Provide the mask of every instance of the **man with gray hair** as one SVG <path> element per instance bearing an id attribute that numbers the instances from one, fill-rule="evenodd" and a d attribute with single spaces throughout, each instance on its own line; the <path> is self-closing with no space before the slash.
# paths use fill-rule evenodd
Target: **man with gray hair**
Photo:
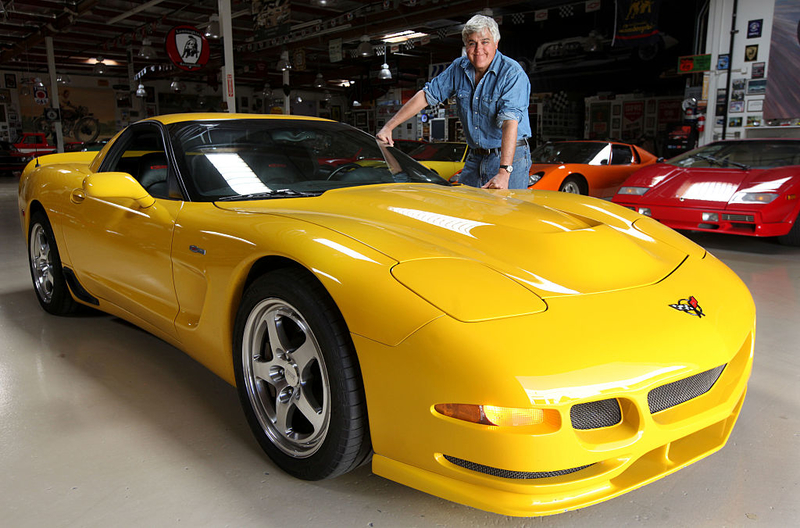
<path id="1" fill-rule="evenodd" d="M 497 24 L 492 18 L 482 15 L 474 15 L 462 29 L 462 37 L 465 47 L 465 55 L 455 60 L 446 70 L 429 82 L 408 101 L 386 124 L 376 135 L 379 140 L 393 146 L 392 129 L 414 116 L 428 105 L 433 106 L 455 96 L 457 101 L 457 112 L 471 151 L 460 177 L 461 184 L 492 189 L 526 189 L 531 161 L 526 139 L 531 133 L 528 111 L 530 92 L 530 83 L 527 75 L 519 64 L 498 51 L 500 36 Z"/>

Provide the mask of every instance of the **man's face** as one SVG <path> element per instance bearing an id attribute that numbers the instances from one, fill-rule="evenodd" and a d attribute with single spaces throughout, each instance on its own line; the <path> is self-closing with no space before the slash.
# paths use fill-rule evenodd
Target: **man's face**
<path id="1" fill-rule="evenodd" d="M 482 32 L 470 34 L 467 38 L 466 43 L 466 53 L 469 60 L 475 69 L 482 72 L 489 68 L 497 50 L 497 44 L 493 39 L 489 30 L 483 30 Z"/>

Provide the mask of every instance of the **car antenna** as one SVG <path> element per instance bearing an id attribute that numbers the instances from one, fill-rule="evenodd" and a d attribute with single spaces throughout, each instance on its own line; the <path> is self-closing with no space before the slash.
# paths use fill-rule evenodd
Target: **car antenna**
<path id="1" fill-rule="evenodd" d="M 36 160 L 36 164 L 35 167 L 40 167 L 39 161 L 37 156 L 35 159 Z"/>

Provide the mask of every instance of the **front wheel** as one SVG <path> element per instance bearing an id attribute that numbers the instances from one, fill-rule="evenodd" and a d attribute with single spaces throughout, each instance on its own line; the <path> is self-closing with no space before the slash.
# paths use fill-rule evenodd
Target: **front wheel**
<path id="1" fill-rule="evenodd" d="M 572 176 L 565 179 L 560 186 L 559 191 L 569 193 L 576 194 L 580 194 L 587 195 L 589 190 L 584 189 L 583 182 L 578 178 Z"/>
<path id="2" fill-rule="evenodd" d="M 93 117 L 82 117 L 75 125 L 73 132 L 75 138 L 79 141 L 87 143 L 96 140 L 99 135 L 100 129 L 98 120 Z"/>
<path id="3" fill-rule="evenodd" d="M 56 315 L 64 315 L 74 312 L 78 306 L 71 296 L 63 272 L 60 257 L 51 226 L 45 212 L 37 211 L 31 215 L 28 238 L 28 250 L 31 276 L 38 301 L 46 312 Z"/>
<path id="4" fill-rule="evenodd" d="M 356 355 L 345 324 L 333 301 L 321 285 L 305 271 L 284 269 L 260 277 L 245 292 L 237 314 L 234 337 L 234 363 L 238 393 L 248 422 L 258 442 L 271 459 L 287 473 L 304 480 L 318 480 L 343 474 L 367 461 L 371 453 L 365 397 Z"/>
<path id="5" fill-rule="evenodd" d="M 798 215 L 794 222 L 790 231 L 785 235 L 778 237 L 778 241 L 783 245 L 792 246 L 800 246 L 800 215 Z"/>

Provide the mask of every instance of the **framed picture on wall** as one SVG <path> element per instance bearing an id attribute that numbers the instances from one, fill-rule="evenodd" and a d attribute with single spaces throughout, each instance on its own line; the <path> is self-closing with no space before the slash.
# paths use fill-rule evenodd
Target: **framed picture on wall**
<path id="1" fill-rule="evenodd" d="M 758 58 L 758 45 L 749 45 L 745 47 L 745 54 L 744 61 L 747 62 L 756 61 Z"/>
<path id="2" fill-rule="evenodd" d="M 766 86 L 767 80 L 765 79 L 761 79 L 759 80 L 749 80 L 747 86 L 747 94 L 765 94 L 766 90 Z"/>
<path id="3" fill-rule="evenodd" d="M 747 112 L 761 112 L 763 109 L 763 105 L 764 99 L 751 99 L 747 101 Z"/>
<path id="4" fill-rule="evenodd" d="M 729 127 L 741 127 L 743 121 L 742 117 L 736 117 L 734 118 L 730 118 L 729 121 Z"/>
<path id="5" fill-rule="evenodd" d="M 7 73 L 4 75 L 5 83 L 5 87 L 11 89 L 16 89 L 17 87 L 17 83 L 16 74 L 12 73 Z"/>
<path id="6" fill-rule="evenodd" d="M 757 79 L 764 78 L 765 72 L 765 62 L 755 62 L 752 66 L 751 75 L 752 79 Z"/>

